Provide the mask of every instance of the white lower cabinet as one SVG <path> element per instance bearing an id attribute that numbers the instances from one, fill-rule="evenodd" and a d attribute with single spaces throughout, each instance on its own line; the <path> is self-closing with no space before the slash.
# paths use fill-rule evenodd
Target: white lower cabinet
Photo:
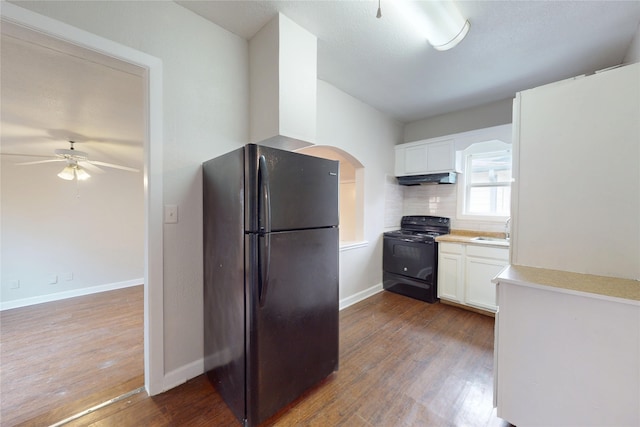
<path id="1" fill-rule="evenodd" d="M 585 426 L 640 426 L 640 301 L 587 293 L 564 288 L 567 284 L 579 283 L 587 288 L 598 289 L 597 285 L 610 278 L 598 277 L 586 286 L 588 276 L 565 272 L 557 272 L 556 280 L 544 280 L 546 284 L 555 283 L 557 287 L 541 285 L 532 280 L 499 278 L 497 284 L 500 307 L 496 320 L 494 382 L 498 417 L 518 426 L 543 426 L 548 427 Z M 555 274 L 553 270 L 544 270 L 544 277 L 548 279 Z"/>
<path id="2" fill-rule="evenodd" d="M 493 312 L 497 310 L 495 285 L 491 281 L 509 262 L 509 248 L 502 248 L 469 244 L 442 242 L 439 244 L 438 273 L 438 298 Z"/>
<path id="3" fill-rule="evenodd" d="M 438 274 L 438 297 L 460 303 L 464 302 L 464 246 L 461 244 L 445 243 L 439 243 Z"/>

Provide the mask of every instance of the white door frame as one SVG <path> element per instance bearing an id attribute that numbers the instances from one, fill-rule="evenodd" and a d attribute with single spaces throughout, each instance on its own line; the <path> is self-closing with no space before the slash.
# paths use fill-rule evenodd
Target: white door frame
<path id="1" fill-rule="evenodd" d="M 162 216 L 163 186 L 163 173 L 162 156 L 163 148 L 162 115 L 162 63 L 160 59 L 72 26 L 3 1 L 0 7 L 1 20 L 23 27 L 131 64 L 141 68 L 145 87 L 144 193 L 145 239 L 144 280 L 144 353 L 145 387 L 149 396 L 163 392 L 164 372 L 163 271 L 163 220 Z"/>

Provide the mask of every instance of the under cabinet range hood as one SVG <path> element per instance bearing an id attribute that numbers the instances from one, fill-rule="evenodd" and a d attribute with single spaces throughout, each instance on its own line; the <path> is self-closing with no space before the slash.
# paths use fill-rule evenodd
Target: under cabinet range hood
<path id="1" fill-rule="evenodd" d="M 445 173 L 439 173 L 420 175 L 402 176 L 396 177 L 400 185 L 408 186 L 412 186 L 426 184 L 456 184 L 456 172 L 447 172 Z"/>

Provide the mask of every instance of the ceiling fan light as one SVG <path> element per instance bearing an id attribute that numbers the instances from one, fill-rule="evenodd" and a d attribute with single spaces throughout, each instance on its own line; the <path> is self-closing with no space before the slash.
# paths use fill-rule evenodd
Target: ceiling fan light
<path id="1" fill-rule="evenodd" d="M 73 166 L 69 165 L 67 165 L 61 172 L 56 175 L 59 177 L 65 180 L 73 180 L 75 176 L 74 171 L 75 170 Z"/>
<path id="2" fill-rule="evenodd" d="M 84 169 L 79 166 L 76 166 L 75 171 L 77 180 L 81 180 L 83 181 L 89 179 L 91 175 L 84 170 Z"/>
<path id="3" fill-rule="evenodd" d="M 438 45 L 431 43 L 433 47 L 437 50 L 442 51 L 448 50 L 454 47 L 458 44 L 464 39 L 468 32 L 470 27 L 469 21 L 467 19 L 462 25 L 458 33 L 445 43 Z"/>
<path id="4" fill-rule="evenodd" d="M 452 48 L 462 41 L 468 32 L 470 27 L 469 21 L 462 15 L 453 0 L 431 1 L 418 1 L 400 0 L 394 3 L 412 26 L 423 35 L 436 50 L 444 51 Z"/>

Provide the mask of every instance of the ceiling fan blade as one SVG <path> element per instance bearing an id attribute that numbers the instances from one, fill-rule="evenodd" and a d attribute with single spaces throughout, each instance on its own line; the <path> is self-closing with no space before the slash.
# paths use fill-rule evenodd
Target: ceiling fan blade
<path id="1" fill-rule="evenodd" d="M 92 161 L 85 161 L 85 163 L 90 163 L 96 165 L 112 168 L 124 170 L 134 172 L 139 172 L 139 170 L 137 169 L 119 165 L 98 161 Z"/>
<path id="2" fill-rule="evenodd" d="M 91 162 L 85 161 L 78 161 L 79 165 L 83 168 L 84 168 L 93 173 L 99 173 L 97 174 L 105 173 L 105 171 L 97 166 L 92 164 Z"/>
<path id="3" fill-rule="evenodd" d="M 34 161 L 30 162 L 16 163 L 15 165 L 21 166 L 24 165 L 31 165 L 48 163 L 53 162 L 64 162 L 67 160 L 65 159 L 51 159 L 49 160 Z"/>
<path id="4" fill-rule="evenodd" d="M 53 156 L 47 155 L 30 154 L 16 153 L 0 153 L 0 155 L 5 156 L 11 156 L 24 157 L 28 157 L 47 158 L 49 159 Z"/>

